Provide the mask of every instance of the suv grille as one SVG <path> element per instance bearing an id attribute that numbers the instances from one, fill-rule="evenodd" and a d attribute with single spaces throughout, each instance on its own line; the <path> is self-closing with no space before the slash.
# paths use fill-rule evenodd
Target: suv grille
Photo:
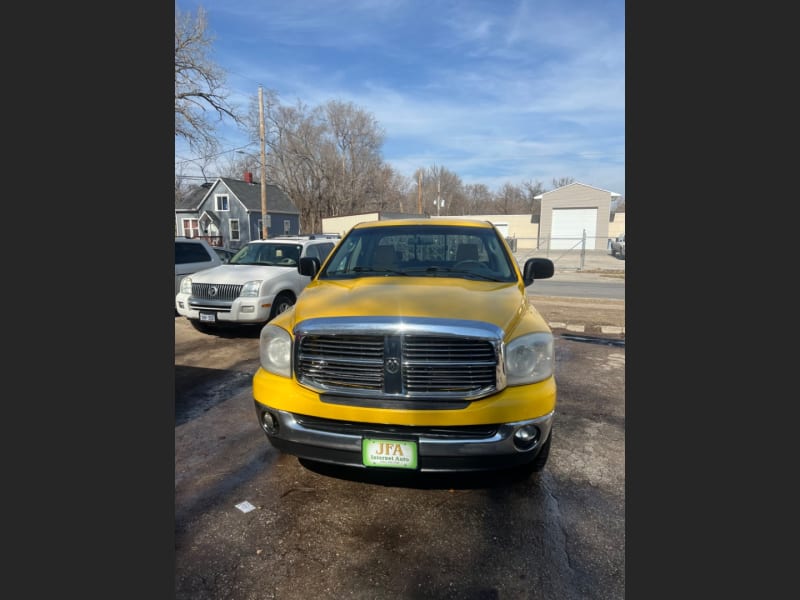
<path id="1" fill-rule="evenodd" d="M 196 299 L 209 300 L 232 301 L 238 298 L 243 286 L 241 285 L 223 284 L 192 283 L 192 296 Z"/>
<path id="2" fill-rule="evenodd" d="M 323 391 L 357 395 L 418 398 L 477 398 L 497 390 L 497 374 L 499 359 L 499 344 L 490 340 L 441 335 L 415 334 L 325 335 L 307 334 L 298 339 L 295 362 L 297 377 L 301 383 Z"/>

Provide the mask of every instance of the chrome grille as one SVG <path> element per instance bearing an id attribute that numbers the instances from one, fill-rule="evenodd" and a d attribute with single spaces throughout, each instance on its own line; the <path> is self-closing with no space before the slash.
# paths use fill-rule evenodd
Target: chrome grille
<path id="1" fill-rule="evenodd" d="M 227 301 L 232 301 L 239 297 L 243 285 L 224 284 L 192 283 L 192 295 L 195 299 Z"/>
<path id="2" fill-rule="evenodd" d="M 417 392 L 422 393 L 443 391 L 460 392 L 468 392 L 487 388 L 495 385 L 496 362 L 494 348 L 484 340 L 469 340 L 420 336 L 404 336 L 402 346 L 403 379 L 405 389 L 412 393 Z"/>
<path id="3" fill-rule="evenodd" d="M 383 388 L 384 338 L 371 336 L 306 336 L 302 342 L 298 359 L 298 376 L 301 380 L 328 390 L 336 389 L 349 390 L 353 388 L 379 391 Z"/>
<path id="4" fill-rule="evenodd" d="M 497 377 L 501 345 L 499 341 L 452 335 L 436 335 L 389 333 L 380 332 L 372 335 L 330 334 L 307 334 L 298 336 L 295 359 L 296 374 L 299 382 L 321 391 L 366 396 L 420 398 L 477 398 L 496 391 L 498 383 Z"/>

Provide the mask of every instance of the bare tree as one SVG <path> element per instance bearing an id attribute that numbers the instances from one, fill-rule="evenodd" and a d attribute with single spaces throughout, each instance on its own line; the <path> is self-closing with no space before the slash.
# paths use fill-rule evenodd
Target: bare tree
<path id="1" fill-rule="evenodd" d="M 175 175 L 175 201 L 176 205 L 182 201 L 188 194 L 190 192 L 191 186 L 183 175 L 183 169 L 177 169 Z"/>
<path id="2" fill-rule="evenodd" d="M 329 177 L 324 166 L 331 162 L 330 156 L 335 153 L 330 141 L 325 139 L 326 128 L 321 109 L 311 109 L 299 101 L 293 107 L 268 102 L 265 118 L 268 122 L 269 134 L 266 141 L 269 147 L 266 177 L 285 191 L 300 212 L 300 230 L 306 232 L 321 231 L 323 217 L 336 216 L 332 210 Z"/>
<path id="3" fill-rule="evenodd" d="M 409 194 L 413 191 L 416 195 L 416 184 L 412 185 L 410 180 L 397 172 L 388 164 L 382 164 L 376 177 L 373 197 L 364 208 L 368 211 L 384 211 L 406 213 L 416 213 L 417 200 L 414 194 L 413 203 L 409 203 Z"/>
<path id="4" fill-rule="evenodd" d="M 466 205 L 464 214 L 476 214 L 489 213 L 494 211 L 494 198 L 488 187 L 484 184 L 470 184 L 465 186 Z"/>
<path id="5" fill-rule="evenodd" d="M 574 183 L 575 179 L 571 177 L 562 177 L 560 178 L 553 178 L 552 182 L 555 189 Z"/>
<path id="6" fill-rule="evenodd" d="M 530 212 L 531 215 L 534 222 L 538 223 L 541 215 L 541 199 L 536 199 L 536 197 L 540 195 L 545 191 L 542 183 L 537 181 L 535 182 L 529 180 L 523 182 L 522 185 L 526 199 L 526 207 L 525 212 Z"/>
<path id="7" fill-rule="evenodd" d="M 496 195 L 496 205 L 499 214 L 518 214 L 526 212 L 526 200 L 525 195 L 521 188 L 510 183 L 505 183 Z"/>
<path id="8" fill-rule="evenodd" d="M 372 115 L 352 104 L 338 101 L 330 101 L 323 106 L 326 125 L 326 136 L 335 152 L 325 155 L 329 162 L 325 166 L 331 186 L 332 202 L 335 212 L 342 214 L 353 213 L 358 206 L 362 208 L 377 204 L 383 163 L 380 152 L 385 136 Z"/>
<path id="9" fill-rule="evenodd" d="M 266 93 L 265 109 L 267 156 L 267 179 L 285 191 L 300 212 L 300 225 L 303 232 L 321 231 L 323 218 L 400 205 L 399 194 L 404 193 L 403 182 L 384 163 L 379 152 L 385 136 L 371 115 L 350 103 L 331 101 L 312 109 L 299 101 L 293 106 L 282 105 L 274 91 Z M 258 136 L 257 101 L 251 105 L 246 121 L 253 140 Z"/>
<path id="10" fill-rule="evenodd" d="M 213 37 L 207 32 L 207 20 L 205 10 L 199 6 L 196 15 L 181 12 L 176 5 L 175 17 L 175 136 L 184 139 L 193 151 L 202 150 L 206 156 L 213 154 L 218 146 L 214 133 L 217 123 L 228 117 L 237 124 L 241 124 L 240 118 L 228 100 L 228 94 L 225 88 L 225 72 L 209 58 Z"/>

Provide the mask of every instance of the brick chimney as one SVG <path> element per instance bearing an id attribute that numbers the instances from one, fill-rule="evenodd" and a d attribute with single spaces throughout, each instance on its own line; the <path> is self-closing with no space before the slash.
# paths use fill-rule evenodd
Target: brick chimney
<path id="1" fill-rule="evenodd" d="M 246 171 L 244 174 L 244 182 L 252 184 L 253 182 L 253 176 L 252 172 Z"/>

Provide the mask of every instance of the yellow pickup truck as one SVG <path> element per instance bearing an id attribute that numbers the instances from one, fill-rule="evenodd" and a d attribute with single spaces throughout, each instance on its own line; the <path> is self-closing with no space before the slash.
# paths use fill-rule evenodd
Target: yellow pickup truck
<path id="1" fill-rule="evenodd" d="M 554 264 L 547 258 L 529 258 L 521 269 L 503 236 L 490 222 L 456 218 L 414 218 L 361 223 L 351 228 L 322 263 L 314 257 L 300 258 L 299 272 L 312 278 L 293 306 L 261 329 L 259 348 L 260 366 L 252 378 L 256 416 L 271 445 L 283 452 L 309 460 L 367 469 L 451 472 L 512 468 L 528 474 L 542 471 L 549 454 L 556 403 L 554 340 L 548 325 L 533 305 L 525 289 L 537 280 L 553 276 Z"/>

